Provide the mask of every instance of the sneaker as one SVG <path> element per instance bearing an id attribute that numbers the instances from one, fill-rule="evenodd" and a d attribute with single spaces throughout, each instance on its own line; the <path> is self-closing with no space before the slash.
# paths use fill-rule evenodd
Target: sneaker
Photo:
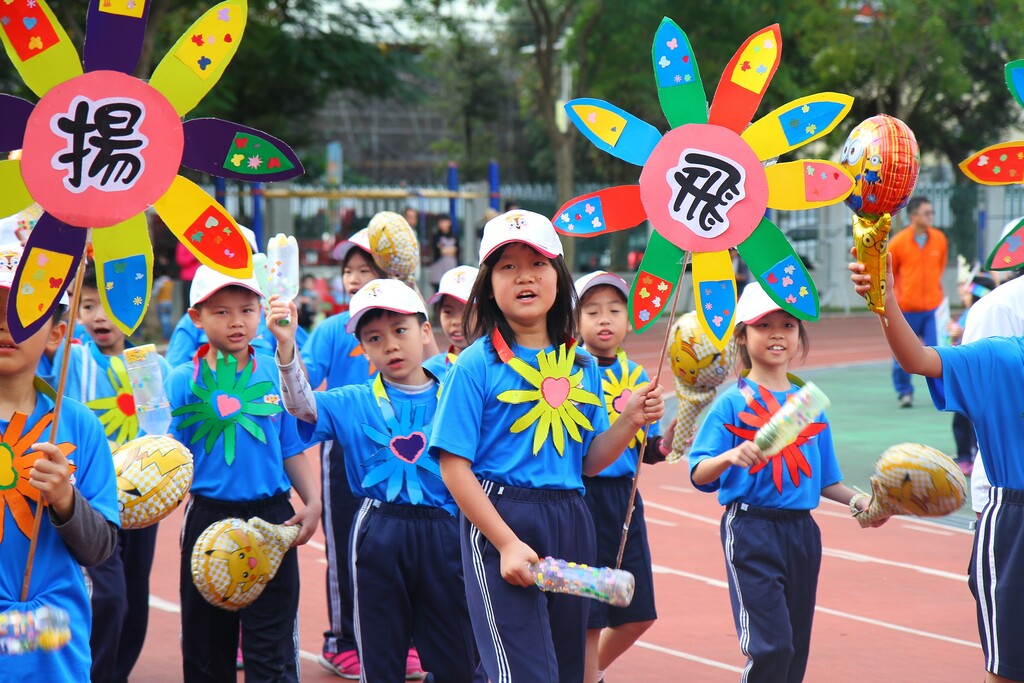
<path id="1" fill-rule="evenodd" d="M 358 654 L 354 649 L 339 653 L 332 653 L 325 651 L 318 657 L 318 661 L 322 667 L 334 674 L 344 679 L 357 680 L 360 678 L 361 670 Z"/>
<path id="2" fill-rule="evenodd" d="M 912 407 L 912 394 L 904 394 L 899 396 L 898 403 L 901 408 L 908 408 Z"/>
<path id="3" fill-rule="evenodd" d="M 966 476 L 971 476 L 973 469 L 973 460 L 965 458 L 963 459 L 958 459 L 957 462 L 962 473 Z"/>
<path id="4" fill-rule="evenodd" d="M 244 662 L 242 650 L 240 644 L 236 654 L 236 670 L 243 670 L 244 666 Z"/>
<path id="5" fill-rule="evenodd" d="M 406 677 L 405 675 L 406 680 L 420 680 L 425 678 L 426 673 L 423 671 L 418 653 L 415 648 L 410 648 L 407 656 Z"/>

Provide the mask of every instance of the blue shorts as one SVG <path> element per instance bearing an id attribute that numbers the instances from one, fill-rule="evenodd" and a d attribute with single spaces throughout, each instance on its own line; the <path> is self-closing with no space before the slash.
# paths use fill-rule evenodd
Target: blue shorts
<path id="1" fill-rule="evenodd" d="M 1020 648 L 1024 640 L 1024 614 L 1020 609 L 1024 602 L 1024 490 L 1018 490 L 993 487 L 976 529 L 974 549 L 969 570 L 969 586 L 976 600 L 979 633 L 986 660 L 986 670 L 997 675 L 1017 681 L 1024 681 L 1024 649 Z"/>
<path id="2" fill-rule="evenodd" d="M 588 628 L 597 629 L 657 619 L 654 599 L 652 565 L 642 499 L 638 490 L 634 503 L 634 509 L 620 568 L 633 574 L 635 581 L 635 593 L 628 607 L 616 607 L 594 600 L 591 605 Z M 597 543 L 596 566 L 615 567 L 629 498 L 632 488 L 632 477 L 584 477 L 586 492 L 584 500 L 593 517 Z"/>
<path id="3" fill-rule="evenodd" d="M 577 596 L 542 592 L 538 588 L 514 586 L 501 577 L 499 552 L 477 528 L 461 515 L 461 541 L 466 594 L 474 635 L 484 670 L 491 681 L 528 681 L 532 683 L 578 682 L 584 679 L 586 625 L 591 600 Z M 549 556 L 593 565 L 595 559 L 593 522 L 580 494 L 575 490 L 528 489 L 482 481 L 483 487 L 499 514 L 521 541 L 530 546 L 541 557 Z"/>

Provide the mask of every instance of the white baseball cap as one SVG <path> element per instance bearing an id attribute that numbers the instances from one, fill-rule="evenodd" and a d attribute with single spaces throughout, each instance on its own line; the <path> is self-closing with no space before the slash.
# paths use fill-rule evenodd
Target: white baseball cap
<path id="1" fill-rule="evenodd" d="M 352 334 L 356 332 L 359 320 L 369 311 L 375 309 L 381 309 L 405 315 L 418 314 L 428 315 L 422 299 L 418 293 L 410 287 L 399 280 L 389 279 L 375 279 L 367 283 L 357 292 L 353 295 L 349 306 L 350 318 L 346 324 L 346 331 Z"/>
<path id="2" fill-rule="evenodd" d="M 548 258 L 555 258 L 563 255 L 563 250 L 559 237 L 550 220 L 534 212 L 516 209 L 500 215 L 488 221 L 485 225 L 480 247 L 480 263 L 484 262 L 495 250 L 507 244 L 519 242 L 529 245 Z"/>
<path id="3" fill-rule="evenodd" d="M 761 318 L 771 312 L 783 309 L 769 297 L 759 282 L 755 281 L 750 283 L 744 288 L 736 306 L 736 319 L 745 324 L 753 324 Z"/>
<path id="4" fill-rule="evenodd" d="M 255 277 L 239 278 L 221 273 L 205 265 L 201 265 L 196 271 L 190 290 L 190 307 L 194 307 L 206 300 L 216 292 L 226 287 L 234 285 L 250 290 L 262 298 L 263 294 Z"/>
<path id="5" fill-rule="evenodd" d="M 585 293 L 590 289 L 602 285 L 609 285 L 618 289 L 628 300 L 629 294 L 629 287 L 625 280 L 616 274 L 605 271 L 596 271 L 582 276 L 575 281 L 575 287 L 579 301 L 582 301 Z"/>
<path id="6" fill-rule="evenodd" d="M 0 244 L 0 288 L 11 289 L 19 263 L 24 254 L 24 247 L 19 243 L 16 242 L 12 243 Z M 66 288 L 58 303 L 63 306 L 67 307 L 70 303 Z"/>
<path id="7" fill-rule="evenodd" d="M 442 275 L 437 292 L 431 296 L 428 302 L 432 305 L 440 301 L 443 296 L 449 296 L 464 304 L 468 303 L 469 297 L 479 271 L 479 269 L 468 265 L 461 265 L 449 270 Z"/>
<path id="8" fill-rule="evenodd" d="M 363 228 L 352 235 L 346 240 L 341 242 L 335 247 L 332 254 L 333 258 L 339 262 L 344 262 L 348 253 L 353 247 L 357 247 L 363 250 L 368 254 L 372 255 L 372 249 L 370 245 L 368 228 Z"/>
<path id="9" fill-rule="evenodd" d="M 258 253 L 260 250 L 256 240 L 255 234 L 253 230 L 241 224 L 237 224 L 239 229 L 251 247 L 253 253 Z"/>

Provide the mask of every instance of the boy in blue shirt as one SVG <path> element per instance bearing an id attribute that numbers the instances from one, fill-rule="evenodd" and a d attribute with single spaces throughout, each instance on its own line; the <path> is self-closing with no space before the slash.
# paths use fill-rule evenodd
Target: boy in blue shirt
<path id="1" fill-rule="evenodd" d="M 437 403 L 438 380 L 422 368 L 424 348 L 432 333 L 423 302 L 417 293 L 399 280 L 378 279 L 368 283 L 353 296 L 346 330 L 355 334 L 380 375 L 363 383 L 314 393 L 295 355 L 294 334 L 297 318 L 296 305 L 272 300 L 268 323 L 278 339 L 278 361 L 286 409 L 300 419 L 300 435 L 317 439 L 334 439 L 344 450 L 344 464 L 353 493 L 363 500 L 352 529 L 349 561 L 353 584 L 356 641 L 364 681 L 398 681 L 407 675 L 408 642 L 414 639 L 424 666 L 440 682 L 471 682 L 477 664 L 463 585 L 458 537 L 457 506 L 441 479 L 438 461 L 425 451 Z M 287 317 L 291 323 L 285 327 L 275 324 Z"/>
<path id="2" fill-rule="evenodd" d="M 298 562 L 294 548 L 285 554 L 279 570 L 256 601 L 239 612 L 229 612 L 207 603 L 193 584 L 190 562 L 193 547 L 201 533 L 219 519 L 259 517 L 271 523 L 302 524 L 302 529 L 294 545 L 302 545 L 314 534 L 320 513 L 320 498 L 293 419 L 281 407 L 276 373 L 268 358 L 257 357 L 249 344 L 256 332 L 260 313 L 260 289 L 255 279 L 233 279 L 204 266 L 198 269 L 191 287 L 189 317 L 208 336 L 210 343 L 198 350 L 192 363 L 175 368 L 167 385 L 172 412 L 171 434 L 191 450 L 194 460 L 194 475 L 181 538 L 182 554 L 180 584 L 184 681 L 235 680 L 235 657 L 241 624 L 244 665 L 248 681 L 298 681 L 297 656 L 295 650 L 299 588 Z M 289 501 L 289 489 L 294 488 L 305 505 L 297 514 Z"/>
<path id="3" fill-rule="evenodd" d="M 575 281 L 580 317 L 580 333 L 586 349 L 594 356 L 601 370 L 605 404 L 610 424 L 618 419 L 622 408 L 636 389 L 650 381 L 644 368 L 628 358 L 621 346 L 629 328 L 627 310 L 629 286 L 620 276 L 603 271 L 597 271 L 581 277 Z M 634 598 L 627 607 L 614 607 L 595 601 L 590 606 L 587 635 L 587 680 L 603 681 L 605 671 L 656 621 L 652 564 L 641 494 L 637 491 L 627 539 L 623 552 L 621 568 L 633 574 L 636 582 Z M 598 474 L 582 478 L 586 489 L 584 500 L 593 518 L 597 541 L 597 566 L 616 566 L 623 527 L 641 450 L 647 463 L 663 460 L 658 422 L 651 424 L 646 445 L 642 441 L 642 429 L 619 458 Z"/>
<path id="4" fill-rule="evenodd" d="M 155 549 L 158 524 L 143 529 L 123 529 L 118 532 L 118 550 L 103 563 L 88 570 L 92 586 L 93 627 L 91 639 L 93 683 L 109 681 L 126 682 L 142 650 L 147 630 L 149 610 L 149 580 Z M 77 316 L 86 333 L 83 344 L 72 344 L 64 393 L 86 405 L 100 420 L 113 449 L 141 435 L 132 390 L 123 357 L 127 342 L 125 335 L 107 316 L 101 304 L 94 265 L 89 263 L 84 274 Z M 161 358 L 163 378 L 169 378 L 170 366 Z M 53 375 L 59 372 L 59 362 L 51 362 Z M 59 359 L 63 349 L 58 349 L 53 358 Z"/>
<path id="5" fill-rule="evenodd" d="M 73 399 L 63 399 L 56 437 L 51 436 L 55 395 L 52 389 L 34 375 L 45 349 L 58 346 L 67 326 L 60 318 L 68 303 L 65 296 L 53 319 L 21 344 L 14 344 L 7 333 L 6 318 L 14 273 L 23 251 L 19 245 L 0 246 L 0 427 L 4 444 L 0 451 L 0 479 L 3 483 L 0 536 L 0 613 L 11 609 L 32 610 L 44 605 L 66 609 L 70 617 L 71 639 L 64 647 L 51 651 L 38 650 L 3 658 L 3 675 L 7 680 L 88 681 L 91 663 L 89 644 L 91 612 L 86 584 L 79 565 L 93 567 L 103 562 L 114 552 L 119 518 L 113 466 L 109 446 L 98 421 L 88 409 Z M 27 603 L 20 600 L 34 516 L 41 497 L 49 506 L 40 526 Z"/>
<path id="6" fill-rule="evenodd" d="M 884 312 L 879 314 L 885 339 L 904 372 L 942 380 L 941 384 L 927 382 L 936 409 L 963 413 L 974 426 L 984 468 L 993 486 L 977 523 L 968 583 L 977 604 L 977 617 L 980 640 L 985 657 L 986 683 L 1024 680 L 1024 616 L 1020 609 L 1024 586 L 1024 440 L 1024 392 L 1018 390 L 1024 378 L 1024 337 L 988 337 L 957 346 L 937 347 L 924 346 L 903 315 L 894 297 L 891 256 L 886 263 Z M 861 263 L 849 264 L 856 293 L 864 295 L 870 287 L 870 277 Z"/>
<path id="7" fill-rule="evenodd" d="M 429 304 L 435 305 L 439 324 L 451 343 L 448 351 L 428 358 L 424 363 L 424 368 L 442 381 L 460 353 L 472 343 L 473 339 L 467 338 L 464 329 L 464 320 L 467 310 L 467 302 L 480 269 L 466 265 L 460 265 L 444 273 L 441 278 L 437 292 L 430 297 Z"/>

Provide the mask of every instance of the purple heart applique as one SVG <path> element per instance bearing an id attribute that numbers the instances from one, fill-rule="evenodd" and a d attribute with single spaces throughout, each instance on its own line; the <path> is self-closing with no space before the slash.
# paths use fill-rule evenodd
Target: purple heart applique
<path id="1" fill-rule="evenodd" d="M 389 445 L 391 450 L 396 457 L 410 464 L 415 463 L 424 452 L 426 444 L 425 435 L 421 432 L 415 432 L 406 437 L 401 436 L 392 438 Z"/>

